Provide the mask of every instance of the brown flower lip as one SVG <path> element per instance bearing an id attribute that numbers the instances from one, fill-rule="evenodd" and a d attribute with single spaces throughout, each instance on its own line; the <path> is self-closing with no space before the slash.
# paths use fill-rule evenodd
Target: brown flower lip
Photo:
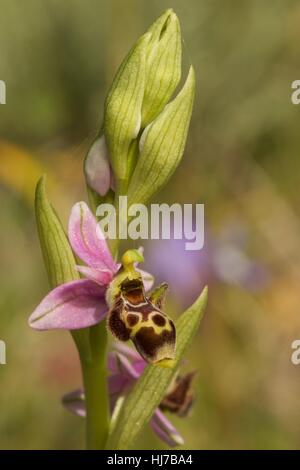
<path id="1" fill-rule="evenodd" d="M 197 372 L 198 371 L 193 371 L 184 375 L 180 375 L 176 377 L 175 382 L 160 404 L 160 409 L 163 411 L 168 411 L 176 414 L 181 417 L 185 417 L 189 412 L 194 402 L 195 397 L 192 388 L 192 382 Z"/>

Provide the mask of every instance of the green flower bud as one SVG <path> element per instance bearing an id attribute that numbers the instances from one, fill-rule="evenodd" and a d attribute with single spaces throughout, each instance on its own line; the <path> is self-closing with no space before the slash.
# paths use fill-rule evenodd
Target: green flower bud
<path id="1" fill-rule="evenodd" d="M 138 156 L 138 139 L 144 128 L 155 119 L 168 103 L 180 80 L 181 74 L 181 39 L 178 18 L 172 10 L 167 10 L 150 28 L 147 33 L 139 39 L 122 64 L 117 73 L 107 97 L 105 105 L 104 122 L 104 131 L 116 182 L 116 189 L 118 194 L 126 194 L 129 180 L 135 167 Z"/>
<path id="2" fill-rule="evenodd" d="M 145 128 L 163 109 L 170 99 L 176 88 L 181 78 L 181 38 L 179 21 L 175 13 L 171 10 L 167 10 L 150 28 L 147 32 L 151 34 L 147 48 L 146 59 L 146 72 L 145 91 L 142 108 L 142 128 Z"/>
<path id="3" fill-rule="evenodd" d="M 120 187 L 126 187 L 126 182 L 128 178 L 128 156 L 130 152 L 130 146 L 139 133 L 141 125 L 141 111 L 144 92 L 146 69 L 146 46 L 150 35 L 146 34 L 139 39 L 122 64 L 117 73 L 107 97 L 105 105 L 104 126 L 106 141 L 109 150 L 112 166 L 116 180 L 117 188 L 120 193 Z"/>
<path id="4" fill-rule="evenodd" d="M 183 154 L 191 116 L 194 98 L 195 88 L 195 76 L 193 68 L 191 67 L 185 84 L 180 92 L 173 101 L 169 103 L 154 121 L 146 127 L 140 139 L 139 148 L 140 153 L 138 159 L 134 172 L 131 179 L 128 191 L 128 204 L 139 203 L 147 203 L 167 182 L 177 167 Z"/>

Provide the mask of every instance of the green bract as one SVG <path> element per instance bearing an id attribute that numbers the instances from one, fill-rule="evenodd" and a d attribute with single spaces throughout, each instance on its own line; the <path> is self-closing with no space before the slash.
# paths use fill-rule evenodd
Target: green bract
<path id="1" fill-rule="evenodd" d="M 79 279 L 80 276 L 76 268 L 76 261 L 63 227 L 54 209 L 48 199 L 46 191 L 46 178 L 44 175 L 39 181 L 36 188 L 35 201 L 35 206 L 36 220 L 41 248 L 50 286 L 52 288 L 65 283 Z M 80 352 L 86 357 L 90 357 L 90 348 L 88 334 L 87 330 L 79 330 L 71 332 Z"/>
<path id="2" fill-rule="evenodd" d="M 50 285 L 52 288 L 69 281 L 79 279 L 79 274 L 76 268 L 76 262 L 71 248 L 61 223 L 53 208 L 48 200 L 45 185 L 45 177 L 42 177 L 37 184 L 35 200 L 35 204 L 36 218 L 41 248 L 47 272 Z"/>
<path id="3" fill-rule="evenodd" d="M 140 139 L 139 148 L 140 154 L 130 184 L 128 191 L 128 204 L 145 203 L 166 184 L 178 165 L 183 154 L 193 105 L 195 89 L 195 76 L 193 68 L 191 67 L 185 84 L 181 91 L 173 101 L 166 106 L 162 112 L 144 131 Z"/>
<path id="4" fill-rule="evenodd" d="M 125 399 L 117 416 L 110 433 L 106 448 L 111 450 L 114 449 L 127 449 L 131 448 L 136 438 L 150 419 L 155 409 L 161 401 L 175 375 L 176 371 L 182 360 L 196 333 L 204 313 L 207 301 L 207 289 L 206 287 L 193 305 L 182 314 L 176 323 L 177 339 L 177 346 L 176 359 L 174 368 L 164 368 L 153 365 L 148 366 L 137 383 L 129 394 Z"/>

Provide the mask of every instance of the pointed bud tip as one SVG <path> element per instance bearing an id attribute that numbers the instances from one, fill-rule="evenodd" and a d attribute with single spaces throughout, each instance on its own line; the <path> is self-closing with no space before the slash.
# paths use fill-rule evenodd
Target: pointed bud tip
<path id="1" fill-rule="evenodd" d="M 36 185 L 36 195 L 37 195 L 39 191 L 44 190 L 45 192 L 45 188 L 47 176 L 46 174 L 43 174 L 39 179 Z"/>
<path id="2" fill-rule="evenodd" d="M 171 433 L 170 435 L 172 439 L 173 439 L 176 444 L 176 445 L 180 446 L 184 444 L 184 440 L 180 434 Z"/>
<path id="3" fill-rule="evenodd" d="M 203 290 L 201 294 L 201 297 L 203 297 L 205 301 L 206 302 L 207 302 L 208 294 L 208 285 L 206 285 Z"/>
<path id="4" fill-rule="evenodd" d="M 196 77 L 195 73 L 195 69 L 194 69 L 193 65 L 190 65 L 190 66 L 187 78 L 186 83 L 190 82 L 193 85 L 191 86 L 195 86 Z"/>
<path id="5" fill-rule="evenodd" d="M 169 8 L 161 15 L 161 19 L 164 18 L 167 20 L 168 19 L 172 19 L 178 21 L 178 18 L 176 14 L 173 9 L 174 8 Z"/>

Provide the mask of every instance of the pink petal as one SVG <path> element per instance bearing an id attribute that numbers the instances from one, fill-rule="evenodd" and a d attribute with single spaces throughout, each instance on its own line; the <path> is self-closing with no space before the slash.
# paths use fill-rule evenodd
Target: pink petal
<path id="1" fill-rule="evenodd" d="M 143 373 L 145 368 L 147 365 L 147 363 L 141 358 L 132 364 L 135 370 L 139 376 Z"/>
<path id="2" fill-rule="evenodd" d="M 104 298 L 105 288 L 98 285 L 94 282 L 87 279 L 80 279 L 82 280 L 73 281 L 59 286 L 50 292 L 42 301 L 29 318 L 29 325 L 33 328 L 38 330 L 59 329 L 66 329 L 71 330 L 85 328 L 99 323 L 105 316 L 107 312 L 107 306 Z"/>
<path id="3" fill-rule="evenodd" d="M 69 221 L 69 228 L 68 232 L 70 242 L 74 251 L 78 256 L 82 260 L 90 267 L 94 268 L 111 270 L 113 273 L 116 272 L 117 267 L 108 248 L 105 238 L 98 225 L 96 219 L 85 202 L 79 202 L 74 205 L 72 209 Z"/>
<path id="4" fill-rule="evenodd" d="M 146 292 L 150 290 L 153 286 L 154 282 L 154 276 L 153 276 L 149 273 L 137 267 L 138 265 L 138 263 L 134 263 L 135 269 L 141 274 L 145 289 Z M 140 246 L 137 251 L 143 256 L 144 252 L 144 248 L 141 246 Z"/>
<path id="5" fill-rule="evenodd" d="M 144 254 L 144 247 L 143 246 L 138 246 L 140 247 L 136 250 L 143 256 Z"/>
<path id="6" fill-rule="evenodd" d="M 127 346 L 125 343 L 119 342 L 117 342 L 113 344 L 113 348 L 119 353 L 124 355 L 125 356 L 129 359 L 134 361 L 137 360 L 141 359 L 141 357 L 136 351 L 136 350 L 131 347 Z M 110 354 L 114 354 L 115 357 L 117 355 L 113 353 L 112 353 Z"/>
<path id="7" fill-rule="evenodd" d="M 184 444 L 184 440 L 180 434 L 167 418 L 164 415 L 158 408 L 154 413 L 154 414 L 150 422 L 150 425 L 153 430 L 158 436 L 162 440 L 172 447 L 182 445 Z"/>
<path id="8" fill-rule="evenodd" d="M 140 374 L 138 373 L 130 362 L 124 355 L 118 353 L 117 357 L 120 373 L 133 379 L 133 380 L 137 380 L 138 379 Z"/>
<path id="9" fill-rule="evenodd" d="M 102 196 L 106 194 L 110 188 L 111 184 L 111 170 L 110 168 L 108 152 L 104 136 L 102 136 L 95 141 L 92 146 L 89 152 L 85 161 L 85 172 L 86 178 L 88 183 L 91 188 Z"/>
<path id="10" fill-rule="evenodd" d="M 126 389 L 128 389 L 129 385 L 134 382 L 129 378 L 121 374 L 116 374 L 108 377 L 108 386 L 109 394 L 112 395 L 122 395 Z"/>
<path id="11" fill-rule="evenodd" d="M 118 367 L 116 354 L 115 354 L 111 352 L 108 355 L 107 363 L 107 367 L 110 372 L 113 373 L 118 373 Z"/>
<path id="12" fill-rule="evenodd" d="M 63 396 L 62 401 L 63 404 L 66 409 L 76 415 L 84 418 L 86 417 L 85 396 L 83 390 L 79 389 L 67 394 Z"/>
<path id="13" fill-rule="evenodd" d="M 150 290 L 153 286 L 154 282 L 154 276 L 153 276 L 149 273 L 139 268 L 135 268 L 137 272 L 138 271 L 141 274 L 144 286 L 146 292 Z"/>
<path id="14" fill-rule="evenodd" d="M 99 284 L 99 285 L 106 286 L 111 282 L 113 276 L 112 271 L 111 271 L 107 269 L 102 269 L 92 268 L 85 266 L 77 265 L 76 267 L 78 271 L 82 274 L 87 278 Z"/>
<path id="15" fill-rule="evenodd" d="M 128 375 L 132 378 L 137 379 L 143 372 L 147 364 L 141 357 L 133 348 L 129 347 L 123 343 L 119 342 L 112 345 L 117 352 L 110 352 L 108 356 L 108 370 L 113 374 L 117 374 L 122 373 Z M 124 359 L 120 361 L 120 357 L 123 357 Z M 129 362 L 130 366 L 127 366 Z"/>
<path id="16" fill-rule="evenodd" d="M 138 379 L 140 374 L 137 372 L 127 357 L 122 354 L 117 353 L 115 352 L 111 352 L 110 354 L 109 352 L 108 365 L 108 369 L 115 374 L 121 374 L 125 376 L 135 380 Z"/>

